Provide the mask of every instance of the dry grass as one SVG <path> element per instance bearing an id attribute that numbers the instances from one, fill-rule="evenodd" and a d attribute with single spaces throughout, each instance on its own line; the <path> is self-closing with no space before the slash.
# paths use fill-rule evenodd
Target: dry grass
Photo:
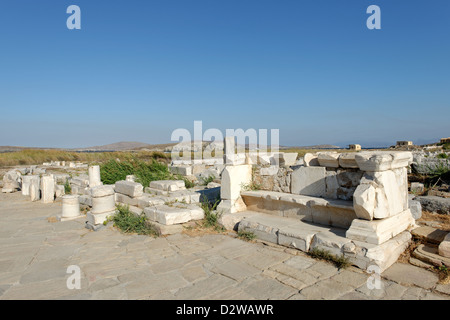
<path id="1" fill-rule="evenodd" d="M 204 235 L 215 234 L 223 234 L 223 231 L 220 231 L 210 227 L 205 227 L 203 221 L 192 221 L 192 222 L 184 226 L 182 233 L 188 235 L 192 237 L 199 237 Z"/>
<path id="2" fill-rule="evenodd" d="M 426 211 L 422 211 L 422 216 L 418 221 L 418 222 L 423 221 L 431 221 L 438 222 L 440 225 L 440 229 L 446 231 L 450 232 L 450 215 L 448 215 L 433 213 Z"/>
<path id="3" fill-rule="evenodd" d="M 132 158 L 145 161 L 153 159 L 162 160 L 166 162 L 170 159 L 170 154 L 165 154 L 161 152 L 153 151 L 121 152 L 77 152 L 60 150 L 38 149 L 26 149 L 15 152 L 0 153 L 0 168 L 22 165 L 39 165 L 45 162 L 58 161 L 78 161 L 90 163 L 101 163 L 113 159 L 128 160 Z"/>
<path id="4" fill-rule="evenodd" d="M 412 256 L 412 254 L 417 247 L 422 243 L 420 240 L 416 240 L 412 239 L 408 247 L 399 257 L 397 261 L 398 262 L 402 263 L 409 264 L 410 259 Z"/>

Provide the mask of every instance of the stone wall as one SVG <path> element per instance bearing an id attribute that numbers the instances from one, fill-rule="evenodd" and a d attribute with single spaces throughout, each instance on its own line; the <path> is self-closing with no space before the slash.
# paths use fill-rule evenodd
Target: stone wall
<path id="1" fill-rule="evenodd" d="M 352 201 L 353 195 L 363 176 L 364 172 L 351 162 L 349 158 L 354 158 L 355 153 L 320 153 L 316 155 L 308 154 L 304 157 L 309 161 L 304 161 L 305 165 L 284 166 L 272 165 L 253 165 L 253 183 L 255 188 L 262 190 L 297 194 L 321 197 L 329 199 L 335 199 Z M 345 161 L 338 162 L 341 155 Z M 314 158 L 316 161 L 310 161 Z"/>

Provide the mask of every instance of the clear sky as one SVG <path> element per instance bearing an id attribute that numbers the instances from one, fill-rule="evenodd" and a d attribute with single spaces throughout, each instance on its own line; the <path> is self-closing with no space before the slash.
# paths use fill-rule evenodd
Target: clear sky
<path id="1" fill-rule="evenodd" d="M 281 145 L 346 144 L 359 143 L 366 147 L 394 144 L 398 140 L 412 140 L 418 144 L 450 136 L 450 1 L 446 0 L 202 0 L 51 0 L 2 0 L 0 10 L 0 145 L 43 147 L 85 147 L 123 141 L 137 141 L 149 143 L 169 143 L 173 129 L 185 128 L 193 132 L 193 120 L 203 120 L 203 129 L 279 129 Z M 81 8 L 81 30 L 70 30 L 66 27 L 67 7 L 74 4 Z M 381 7 L 381 30 L 369 30 L 366 25 L 368 6 L 373 4 Z"/>

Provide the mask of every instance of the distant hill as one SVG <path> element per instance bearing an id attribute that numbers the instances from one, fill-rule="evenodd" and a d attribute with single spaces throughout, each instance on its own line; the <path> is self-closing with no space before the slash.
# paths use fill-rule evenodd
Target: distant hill
<path id="1" fill-rule="evenodd" d="M 338 146 L 326 144 L 322 144 L 324 145 L 303 146 L 280 146 L 279 150 L 288 149 L 344 149 Z"/>
<path id="2" fill-rule="evenodd" d="M 78 148 L 72 149 L 70 150 L 77 151 L 126 151 L 144 149 L 153 149 L 155 145 L 151 145 L 146 143 L 138 142 L 133 142 L 121 141 L 123 142 L 118 142 L 110 144 L 99 146 L 95 146 L 83 148 Z"/>
<path id="3" fill-rule="evenodd" d="M 189 146 L 192 142 L 157 144 L 150 144 L 139 142 L 133 142 L 123 141 L 110 144 L 98 146 L 85 147 L 81 148 L 72 148 L 68 149 L 62 148 L 54 148 L 57 149 L 70 151 L 85 152 L 118 151 L 159 151 L 161 152 L 168 151 L 170 152 L 174 146 L 178 145 L 179 148 L 189 148 Z M 339 149 L 340 147 L 332 145 L 316 145 L 314 146 L 304 146 L 300 147 L 284 146 L 279 146 L 279 150 L 296 148 L 301 149 Z M 19 151 L 25 149 L 51 149 L 49 148 L 18 147 L 16 146 L 0 146 L 0 152 L 10 152 Z M 219 142 L 214 143 L 219 147 L 223 147 L 223 143 Z M 203 141 L 203 148 L 211 142 Z M 250 146 L 248 144 L 244 147 L 248 148 Z"/>
<path id="4" fill-rule="evenodd" d="M 10 152 L 19 151 L 27 148 L 23 147 L 9 146 L 0 146 L 0 152 Z"/>

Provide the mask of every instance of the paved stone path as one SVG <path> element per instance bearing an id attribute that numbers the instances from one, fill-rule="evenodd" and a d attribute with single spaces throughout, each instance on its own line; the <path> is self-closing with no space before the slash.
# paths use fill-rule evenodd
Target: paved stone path
<path id="1" fill-rule="evenodd" d="M 368 289 L 367 282 L 369 275 L 356 268 L 341 270 L 326 262 L 315 260 L 298 251 L 259 243 L 248 243 L 228 235 L 212 234 L 194 237 L 184 234 L 179 234 L 156 239 L 145 236 L 123 234 L 112 228 L 94 232 L 84 228 L 84 219 L 51 223 L 46 218 L 60 214 L 61 203 L 47 204 L 33 203 L 19 193 L 11 194 L 0 194 L 0 299 L 225 299 L 393 299 L 450 299 L 450 285 L 439 285 L 437 275 L 415 266 L 397 263 L 382 274 L 381 289 Z M 73 264 L 81 269 L 81 288 L 69 290 L 66 281 L 72 276 L 66 269 Z"/>

